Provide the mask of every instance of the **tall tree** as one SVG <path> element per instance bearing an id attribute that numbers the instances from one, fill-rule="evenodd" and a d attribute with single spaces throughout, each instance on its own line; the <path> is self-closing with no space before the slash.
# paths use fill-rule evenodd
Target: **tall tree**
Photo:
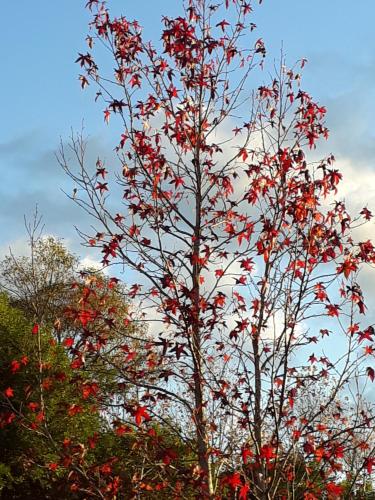
<path id="1" fill-rule="evenodd" d="M 198 460 L 192 467 L 197 494 L 207 498 L 238 494 L 239 498 L 294 498 L 302 483 L 306 498 L 336 497 L 344 491 L 339 481 L 351 473 L 342 453 L 356 447 L 362 431 L 372 424 L 372 405 L 361 408 L 348 428 L 339 399 L 345 391 L 355 399 L 375 377 L 371 360 L 374 328 L 358 319 L 367 309 L 356 277 L 362 264 L 375 262 L 374 247 L 370 241 L 354 241 L 352 230 L 372 217 L 367 207 L 352 217 L 337 194 L 342 175 L 335 167 L 333 155 L 318 161 L 314 150 L 318 141 L 329 136 L 324 121 L 327 110 L 301 88 L 300 73 L 305 61 L 289 69 L 282 58 L 269 83 L 262 74 L 266 52 L 263 40 L 253 36 L 252 2 L 243 0 L 189 0 L 181 4 L 181 15 L 175 18 L 164 17 L 160 49 L 145 39 L 139 23 L 122 16 L 112 17 L 104 2 L 89 0 L 87 6 L 94 13 L 88 43 L 90 52 L 79 54 L 81 87 L 94 85 L 104 104 L 104 120 L 109 124 L 117 118 L 121 128 L 116 146 L 121 169 L 116 173 L 99 158 L 94 168 L 85 161 L 86 142 L 80 136 L 71 138 L 75 164 L 62 147 L 59 161 L 75 184 L 74 201 L 96 219 L 96 233 L 84 235 L 87 245 L 101 249 L 104 265 L 119 261 L 136 277 L 128 290 L 139 311 L 129 311 L 129 321 L 136 314 L 149 324 L 152 338 L 142 339 L 148 354 L 148 371 L 131 366 L 133 356 L 119 352 L 118 375 L 122 382 L 140 388 L 138 403 L 124 407 L 138 429 L 146 428 L 150 419 L 162 418 L 166 410 L 175 422 L 175 431 L 190 444 Z M 305 397 L 321 382 L 324 387 L 318 408 L 305 404 Z M 100 349 L 102 334 L 94 329 L 96 316 L 85 316 L 85 327 Z M 311 464 L 318 464 L 320 483 L 311 480 Z M 352 392 L 350 382 L 357 377 L 359 391 Z M 103 64 L 102 70 L 92 52 L 96 49 Z M 101 49 L 112 58 L 107 66 Z M 83 356 L 77 343 L 77 359 Z"/>

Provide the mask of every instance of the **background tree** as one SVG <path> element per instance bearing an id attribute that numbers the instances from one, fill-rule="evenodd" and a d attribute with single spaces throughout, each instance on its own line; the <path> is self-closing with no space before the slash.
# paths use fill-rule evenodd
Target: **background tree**
<path id="1" fill-rule="evenodd" d="M 1 485 L 3 498 L 22 498 L 39 496 L 45 498 L 85 498 L 88 492 L 102 499 L 105 491 L 112 492 L 116 490 L 116 474 L 131 491 L 135 468 L 140 470 L 138 485 L 142 490 L 142 475 L 147 471 L 161 478 L 169 458 L 162 460 L 161 441 L 165 439 L 171 457 L 175 456 L 171 446 L 183 447 L 183 443 L 173 441 L 165 427 L 155 427 L 150 435 L 145 435 L 145 445 L 139 448 L 122 417 L 122 405 L 138 401 L 136 387 L 122 384 L 119 392 L 117 381 L 118 377 L 116 367 L 119 362 L 119 351 L 140 369 L 146 362 L 145 355 L 137 340 L 137 335 L 145 335 L 145 329 L 140 323 L 128 322 L 129 303 L 122 284 L 116 279 L 108 278 L 100 272 L 91 270 L 78 271 L 79 262 L 58 239 L 43 236 L 40 218 L 36 216 L 28 227 L 30 254 L 21 258 L 12 252 L 2 261 L 0 280 L 8 295 L 1 295 L 0 329 L 2 342 L 1 365 L 2 380 L 0 418 L 1 424 L 0 437 L 3 454 L 1 469 Z M 89 338 L 86 322 L 95 316 L 95 328 L 100 332 L 102 348 L 98 351 Z M 75 351 L 73 346 L 79 338 L 91 355 L 85 360 L 84 356 L 74 359 Z M 161 470 L 149 466 L 160 460 L 162 465 Z M 109 428 L 109 417 L 119 424 Z M 78 366 L 85 368 L 79 373 L 73 370 Z"/>
<path id="2" fill-rule="evenodd" d="M 104 331 L 109 332 L 106 339 L 107 353 L 105 358 L 103 348 L 95 360 L 96 366 L 92 366 L 94 361 L 90 359 L 90 367 L 85 363 L 85 370 L 110 374 L 113 360 L 109 360 L 115 344 L 124 346 L 127 338 L 129 353 L 140 349 L 137 343 L 137 334 L 144 333 L 144 327 L 139 323 L 127 321 L 129 305 L 123 285 L 116 278 L 110 279 L 96 269 L 82 269 L 78 258 L 69 251 L 60 240 L 52 236 L 44 236 L 43 231 L 42 218 L 36 211 L 30 223 L 25 221 L 28 237 L 29 255 L 17 256 L 11 250 L 0 264 L 0 286 L 7 294 L 11 302 L 17 309 L 22 311 L 26 318 L 35 325 L 36 333 L 42 327 L 50 330 L 57 342 L 69 348 L 82 333 L 82 329 L 85 325 L 85 318 L 89 319 L 99 309 L 109 312 L 101 324 L 97 321 L 96 327 L 102 332 L 104 342 Z M 82 293 L 88 300 L 82 301 Z M 141 359 L 141 351 L 136 354 Z M 116 319 L 116 329 L 113 327 Z M 85 310 L 82 303 L 86 306 Z"/>
<path id="3" fill-rule="evenodd" d="M 51 236 L 44 236 L 42 218 L 36 209 L 30 221 L 25 220 L 28 239 L 29 255 L 25 256 L 16 256 L 11 250 L 1 263 L 1 287 L 8 295 L 16 307 L 21 310 L 30 321 L 39 324 L 57 325 L 56 332 L 57 340 L 61 343 L 59 322 L 63 319 L 65 310 L 72 298 L 72 285 L 75 281 L 78 264 L 78 258 L 69 252 L 60 241 Z"/>
<path id="4" fill-rule="evenodd" d="M 115 395 L 110 383 L 112 366 L 97 362 L 79 374 L 71 367 L 71 359 L 62 346 L 56 343 L 51 333 L 46 328 L 41 332 L 43 361 L 42 394 L 39 389 L 39 359 L 36 335 L 31 333 L 33 325 L 26 320 L 21 312 L 10 305 L 5 295 L 0 295 L 0 336 L 2 347 L 0 360 L 1 374 L 0 401 L 0 443 L 2 451 L 0 466 L 0 498 L 88 498 L 103 498 L 116 495 L 119 481 L 128 492 L 127 498 L 137 491 L 151 493 L 143 479 L 148 476 L 163 486 L 167 469 L 169 481 L 179 488 L 180 475 L 190 473 L 183 461 L 189 461 L 189 450 L 172 435 L 168 427 L 154 426 L 146 431 L 141 447 L 130 425 L 125 425 L 120 413 L 113 415 L 114 427 L 110 426 L 108 421 L 109 413 L 103 414 L 98 409 L 108 406 L 104 402 Z M 154 493 L 155 498 L 166 498 L 170 493 L 170 487 L 162 487 Z M 127 400 L 134 397 L 128 389 Z M 168 467 L 173 460 L 175 467 Z M 103 390 L 108 391 L 103 398 Z"/>
<path id="5" fill-rule="evenodd" d="M 89 399 L 83 400 L 72 383 L 73 377 L 69 359 L 63 349 L 45 329 L 41 335 L 41 343 L 32 332 L 32 324 L 23 316 L 22 312 L 9 305 L 8 299 L 3 293 L 0 298 L 1 374 L 0 418 L 0 437 L 2 452 L 2 464 L 7 473 L 3 481 L 2 498 L 34 498 L 38 495 L 48 498 L 58 498 L 69 493 L 64 481 L 51 481 L 51 474 L 60 455 L 56 444 L 68 439 L 84 442 L 100 429 L 100 417 L 98 411 L 93 411 Z M 68 415 L 77 408 L 81 408 L 78 417 L 73 419 Z M 39 344 L 42 352 L 42 373 L 40 369 Z M 40 385 L 40 373 L 43 378 Z"/>

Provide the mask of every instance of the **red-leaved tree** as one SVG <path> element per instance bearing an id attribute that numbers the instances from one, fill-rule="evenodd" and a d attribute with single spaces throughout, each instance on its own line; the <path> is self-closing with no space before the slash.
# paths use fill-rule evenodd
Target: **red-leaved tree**
<path id="1" fill-rule="evenodd" d="M 138 21 L 111 16 L 104 2 L 90 0 L 87 6 L 93 14 L 88 53 L 79 54 L 81 87 L 96 86 L 96 98 L 104 103 L 104 121 L 120 128 L 116 149 L 120 166 L 117 170 L 99 158 L 95 167 L 85 160 L 86 142 L 74 136 L 70 145 L 73 158 L 62 147 L 58 160 L 75 183 L 74 201 L 96 219 L 94 234 L 82 234 L 88 245 L 101 249 L 104 266 L 120 262 L 126 271 L 129 298 L 134 302 L 127 321 L 141 320 L 149 326 L 144 339 L 139 338 L 147 363 L 137 363 L 137 355 L 123 342 L 110 347 L 118 353 L 114 368 L 119 392 L 126 387 L 137 388 L 137 398 L 131 401 L 113 397 L 113 408 L 105 407 L 117 430 L 126 423 L 127 432 L 139 432 L 139 447 L 148 430 L 158 422 L 168 426 L 191 450 L 177 484 L 168 482 L 168 467 L 172 467 L 177 455 L 169 448 L 161 454 L 165 475 L 163 481 L 143 467 L 133 472 L 134 492 L 172 491 L 181 499 L 188 484 L 199 498 L 335 498 L 355 494 L 360 480 L 371 475 L 373 462 L 372 405 L 362 397 L 368 383 L 373 381 L 373 325 L 360 320 L 367 310 L 357 276 L 362 264 L 374 264 L 375 252 L 371 241 L 354 241 L 353 231 L 372 217 L 368 208 L 351 217 L 336 192 L 342 176 L 334 165 L 334 156 L 316 160 L 316 142 L 329 136 L 324 120 L 327 110 L 300 87 L 300 72 L 304 59 L 290 70 L 282 59 L 269 83 L 262 71 L 266 53 L 264 42 L 253 35 L 252 2 L 243 0 L 188 0 L 181 4 L 181 16 L 174 18 L 164 17 L 160 47 L 146 40 Z M 94 325 L 103 319 L 104 311 L 85 311 L 86 297 L 82 298 L 78 320 L 84 317 L 84 333 L 72 348 L 74 368 L 83 369 L 86 358 L 106 352 L 106 339 Z"/>

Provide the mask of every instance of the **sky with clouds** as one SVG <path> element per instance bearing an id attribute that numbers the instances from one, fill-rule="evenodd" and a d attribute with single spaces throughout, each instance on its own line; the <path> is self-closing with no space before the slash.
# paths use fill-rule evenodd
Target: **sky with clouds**
<path id="1" fill-rule="evenodd" d="M 64 0 L 64 2 L 19 0 L 2 4 L 2 28 L 0 32 L 1 84 L 0 103 L 3 117 L 0 138 L 0 169 L 2 180 L 0 187 L 0 222 L 2 229 L 0 244 L 0 253 L 4 254 L 9 245 L 21 249 L 24 236 L 23 216 L 31 213 L 37 202 L 44 219 L 46 232 L 63 238 L 72 250 L 88 258 L 87 251 L 81 249 L 74 228 L 88 223 L 82 213 L 64 195 L 63 190 L 71 193 L 71 184 L 58 165 L 55 156 L 60 139 L 67 140 L 71 130 L 80 130 L 83 121 L 86 133 L 90 138 L 90 153 L 94 158 L 99 153 L 110 156 L 117 139 L 112 129 L 104 124 L 101 106 L 95 106 L 92 97 L 81 90 L 77 78 L 80 69 L 74 63 L 78 51 L 86 51 L 85 39 L 89 17 L 84 8 L 85 0 Z M 353 206 L 367 203 L 375 209 L 375 133 L 373 122 L 375 111 L 375 37 L 373 33 L 373 20 L 375 16 L 375 1 L 369 0 L 349 1 L 345 0 L 264 0 L 262 6 L 256 8 L 254 15 L 258 36 L 264 38 L 270 59 L 278 57 L 282 45 L 289 64 L 305 56 L 309 62 L 304 75 L 304 86 L 317 100 L 328 107 L 328 125 L 331 131 L 331 139 L 321 150 L 323 154 L 329 150 L 334 153 L 346 176 L 343 194 Z M 178 15 L 180 2 L 176 0 L 110 0 L 109 5 L 113 11 L 139 20 L 150 39 L 160 39 L 160 19 L 163 14 Z"/>

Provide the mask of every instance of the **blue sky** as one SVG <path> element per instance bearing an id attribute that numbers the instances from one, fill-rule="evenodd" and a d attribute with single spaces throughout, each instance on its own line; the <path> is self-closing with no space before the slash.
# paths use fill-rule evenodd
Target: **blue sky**
<path id="1" fill-rule="evenodd" d="M 114 143 L 113 131 L 104 124 L 101 106 L 96 106 L 88 93 L 81 91 L 77 78 L 79 69 L 74 63 L 77 52 L 86 50 L 84 39 L 87 32 L 88 13 L 84 9 L 85 0 L 43 1 L 20 1 L 2 4 L 2 28 L 0 32 L 1 86 L 0 96 L 2 117 L 0 140 L 0 169 L 2 180 L 0 186 L 2 238 L 0 244 L 2 251 L 10 245 L 17 246 L 17 242 L 24 236 L 23 215 L 30 213 L 37 202 L 44 217 L 47 232 L 65 238 L 76 252 L 81 251 L 73 227 L 83 216 L 61 192 L 61 188 L 69 189 L 69 183 L 59 168 L 54 157 L 60 138 L 67 139 L 71 128 L 79 130 L 84 119 L 85 129 L 98 149 L 110 151 Z M 373 119 L 375 108 L 375 37 L 373 33 L 373 20 L 375 16 L 375 0 L 360 0 L 356 2 L 345 0 L 264 0 L 262 7 L 257 7 L 254 16 L 258 29 L 258 36 L 264 39 L 271 60 L 278 57 L 282 43 L 289 63 L 306 56 L 309 61 L 304 77 L 304 87 L 320 102 L 328 107 L 328 125 L 331 130 L 331 140 L 325 148 L 333 151 L 348 173 L 346 195 L 356 199 L 369 197 L 375 209 L 375 195 L 369 187 L 375 179 L 375 137 Z M 139 19 L 150 39 L 158 38 L 161 14 L 178 14 L 180 2 L 176 0 L 148 1 L 113 0 L 108 2 L 114 11 Z"/>

